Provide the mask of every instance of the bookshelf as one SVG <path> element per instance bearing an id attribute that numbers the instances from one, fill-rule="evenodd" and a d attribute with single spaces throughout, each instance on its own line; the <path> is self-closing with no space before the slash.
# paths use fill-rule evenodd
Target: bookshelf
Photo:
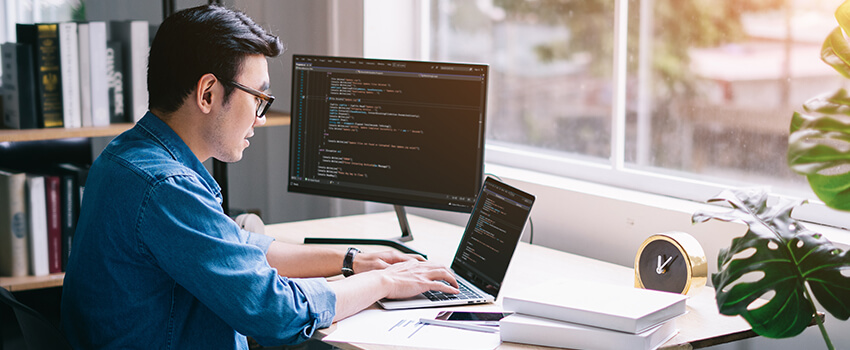
<path id="1" fill-rule="evenodd" d="M 133 123 L 120 123 L 102 127 L 96 127 L 74 128 L 69 129 L 63 128 L 28 129 L 24 130 L 0 130 L 0 142 L 14 142 L 29 141 L 50 140 L 68 138 L 76 138 L 81 137 L 85 138 L 111 136 L 115 136 L 133 127 Z M 289 115 L 284 113 L 276 112 L 269 112 L 267 116 L 267 123 L 263 126 L 268 126 L 289 125 Z"/>
<path id="2" fill-rule="evenodd" d="M 62 128 L 15 130 L 0 130 L 0 142 L 18 142 L 48 140 L 83 137 L 83 138 L 115 136 L 131 128 L 135 124 L 129 123 L 120 123 L 102 127 L 89 127 L 68 129 Z M 44 276 L 0 277 L 0 286 L 12 292 L 57 287 L 63 285 L 64 273 L 57 273 Z M 263 127 L 290 125 L 290 116 L 286 113 L 268 111 L 267 120 Z"/>

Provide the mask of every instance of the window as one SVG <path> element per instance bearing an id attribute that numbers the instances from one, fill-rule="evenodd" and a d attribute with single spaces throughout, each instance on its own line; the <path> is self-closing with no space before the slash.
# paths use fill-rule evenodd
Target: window
<path id="1" fill-rule="evenodd" d="M 418 58 L 449 61 L 482 62 L 491 65 L 487 139 L 489 161 L 639 190 L 702 201 L 729 186 L 770 185 L 777 194 L 814 198 L 803 177 L 790 172 L 786 164 L 787 133 L 792 112 L 813 96 L 840 87 L 846 81 L 820 60 L 819 51 L 825 36 L 838 25 L 832 14 L 842 0 L 638 0 L 530 1 L 508 0 L 424 0 L 418 10 L 423 17 L 420 40 L 428 42 Z"/>

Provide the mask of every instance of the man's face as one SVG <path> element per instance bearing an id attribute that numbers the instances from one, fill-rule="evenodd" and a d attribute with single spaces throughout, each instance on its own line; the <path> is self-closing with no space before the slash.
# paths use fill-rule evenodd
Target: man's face
<path id="1" fill-rule="evenodd" d="M 244 151 L 251 143 L 247 140 L 254 135 L 253 127 L 264 125 L 265 117 L 257 119 L 256 114 L 259 101 L 257 97 L 238 88 L 234 88 L 226 105 L 222 106 L 219 113 L 213 118 L 210 139 L 214 158 L 224 162 L 235 162 L 241 159 Z M 268 64 L 264 55 L 252 55 L 245 58 L 240 71 L 234 79 L 235 82 L 257 90 L 265 92 L 269 86 Z"/>

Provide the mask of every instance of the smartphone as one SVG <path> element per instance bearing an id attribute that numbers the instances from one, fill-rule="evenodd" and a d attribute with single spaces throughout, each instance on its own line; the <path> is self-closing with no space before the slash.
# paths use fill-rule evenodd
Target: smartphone
<path id="1" fill-rule="evenodd" d="M 451 311 L 441 311 L 436 318 L 437 320 L 452 321 L 465 321 L 474 322 L 478 324 L 491 325 L 498 325 L 498 321 L 504 317 L 513 314 L 513 312 L 473 312 Z"/>

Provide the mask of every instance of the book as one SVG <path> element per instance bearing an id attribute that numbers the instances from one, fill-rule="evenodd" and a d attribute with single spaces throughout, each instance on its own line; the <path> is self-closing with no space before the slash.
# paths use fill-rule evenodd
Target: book
<path id="1" fill-rule="evenodd" d="M 632 349 L 655 349 L 669 340 L 678 333 L 675 319 L 660 324 L 636 334 L 615 331 L 572 323 L 520 314 L 513 314 L 500 320 L 500 337 L 502 341 L 575 349 L 590 349 L 609 350 Z"/>
<path id="2" fill-rule="evenodd" d="M 33 129 L 37 127 L 37 118 L 33 58 L 32 49 L 30 45 L 18 43 L 5 43 L 0 46 L 0 53 L 3 67 L 2 80 L 3 108 L 4 116 L 3 121 L 4 127 L 11 129 Z"/>
<path id="3" fill-rule="evenodd" d="M 146 113 L 148 105 L 147 77 L 146 73 L 149 48 L 149 30 L 147 21 L 135 20 L 131 21 L 110 21 L 111 40 L 122 41 L 122 58 L 124 85 L 123 89 L 125 100 L 124 104 L 126 119 L 136 122 Z"/>
<path id="4" fill-rule="evenodd" d="M 45 180 L 44 176 L 38 175 L 27 175 L 27 213 L 28 218 L 29 274 L 36 276 L 41 276 L 49 274 L 48 236 L 47 229 L 47 211 L 45 187 Z"/>
<path id="5" fill-rule="evenodd" d="M 83 126 L 104 126 L 109 125 L 109 108 L 106 41 L 106 23 L 101 21 L 94 21 L 85 23 L 79 23 L 78 27 L 79 39 L 81 107 L 82 122 Z"/>
<path id="6" fill-rule="evenodd" d="M 61 188 L 60 192 L 61 206 L 61 226 L 62 252 L 61 256 L 63 271 L 72 252 L 73 239 L 79 215 L 82 193 L 83 195 L 84 184 L 88 173 L 88 169 L 67 163 L 57 164 L 56 172 L 59 174 Z"/>
<path id="7" fill-rule="evenodd" d="M 504 309 L 528 315 L 542 317 L 635 334 L 686 313 L 686 296 L 679 294 L 585 281 L 555 280 L 505 296 L 502 301 Z"/>
<path id="8" fill-rule="evenodd" d="M 107 44 L 107 66 L 108 88 L 109 109 L 110 123 L 121 123 L 128 122 L 125 113 L 124 102 L 124 98 L 123 86 L 124 88 L 122 45 L 121 41 L 109 41 Z"/>
<path id="9" fill-rule="evenodd" d="M 61 217 L 60 178 L 57 176 L 45 176 L 47 213 L 48 241 L 48 251 L 49 273 L 55 273 L 62 272 L 62 232 Z"/>
<path id="10" fill-rule="evenodd" d="M 79 63 L 78 42 L 77 23 L 71 22 L 58 23 L 60 63 L 62 81 L 63 123 L 64 127 L 69 128 L 78 128 L 82 126 L 81 119 L 81 105 L 79 74 Z"/>
<path id="11" fill-rule="evenodd" d="M 26 203 L 26 174 L 22 172 L 13 172 L 0 170 L 0 276 L 26 276 L 28 272 L 27 233 Z"/>
<path id="12" fill-rule="evenodd" d="M 62 77 L 61 77 L 58 24 L 54 23 L 23 24 L 19 22 L 16 26 L 17 42 L 31 45 L 34 61 L 34 78 L 36 89 L 37 126 L 41 128 L 63 127 Z"/>

